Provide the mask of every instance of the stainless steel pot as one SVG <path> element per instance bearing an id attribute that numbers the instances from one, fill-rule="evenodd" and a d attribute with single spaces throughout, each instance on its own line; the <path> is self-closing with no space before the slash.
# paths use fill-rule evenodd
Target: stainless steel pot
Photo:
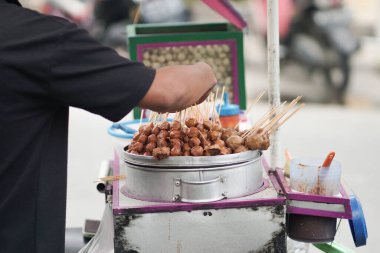
<path id="1" fill-rule="evenodd" d="M 263 185 L 263 173 L 261 161 L 262 153 L 259 151 L 249 151 L 244 153 L 216 156 L 211 156 L 193 157 L 189 156 L 177 157 L 171 157 L 161 160 L 157 160 L 152 157 L 131 154 L 124 151 L 124 159 L 127 167 L 126 184 L 123 188 L 124 194 L 130 197 L 148 201 L 167 202 L 178 201 L 195 203 L 217 201 L 226 198 L 236 198 L 252 194 Z"/>

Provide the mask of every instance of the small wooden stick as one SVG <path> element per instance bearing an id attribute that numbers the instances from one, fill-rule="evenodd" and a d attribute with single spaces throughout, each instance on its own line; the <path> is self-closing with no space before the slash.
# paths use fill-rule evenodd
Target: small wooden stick
<path id="1" fill-rule="evenodd" d="M 154 117 L 153 124 L 156 126 L 158 124 L 158 120 L 160 116 L 159 112 L 158 114 L 157 112 Z"/>
<path id="2" fill-rule="evenodd" d="M 202 121 L 204 117 L 200 107 L 202 104 L 198 104 L 197 106 L 196 104 L 196 109 L 198 113 L 198 122 L 201 123 L 201 119 Z"/>
<path id="3" fill-rule="evenodd" d="M 286 117 L 280 122 L 276 125 L 267 131 L 270 133 L 275 131 L 281 126 L 291 117 L 305 106 L 304 102 L 303 104 L 302 104 Z"/>
<path id="4" fill-rule="evenodd" d="M 213 94 L 215 93 L 211 93 L 209 97 L 207 98 L 209 99 L 208 106 L 208 120 L 210 120 L 210 116 L 212 118 L 211 112 L 213 111 L 211 111 L 212 107 L 212 97 L 214 96 Z"/>
<path id="5" fill-rule="evenodd" d="M 99 178 L 95 181 L 93 182 L 104 182 L 111 181 L 122 180 L 126 178 L 126 176 L 124 175 L 119 175 L 117 176 L 107 176 Z"/>
<path id="6" fill-rule="evenodd" d="M 207 116 L 206 113 L 207 115 L 206 108 L 207 102 L 206 100 L 200 104 L 200 109 L 202 113 L 201 112 L 202 116 L 202 124 L 204 121 L 204 119 L 205 121 Z"/>
<path id="7" fill-rule="evenodd" d="M 256 98 L 255 100 L 244 113 L 245 116 L 247 117 L 248 114 L 252 109 L 258 102 L 261 98 L 266 92 L 267 91 L 262 91 Z M 236 124 L 233 129 L 237 129 L 237 126 L 238 128 L 240 122 Z"/>
<path id="8" fill-rule="evenodd" d="M 142 120 L 144 113 L 144 109 L 141 109 L 141 113 L 140 118 L 139 128 L 140 128 L 142 124 Z"/>
<path id="9" fill-rule="evenodd" d="M 215 116 L 216 108 L 216 101 L 218 96 L 219 88 L 218 86 L 216 90 L 215 97 L 213 99 L 213 106 L 212 110 L 213 110 L 212 116 L 213 120 L 213 123 L 215 123 L 215 119 L 216 115 Z"/>
<path id="10" fill-rule="evenodd" d="M 248 112 L 253 108 L 253 106 L 257 104 L 258 102 L 266 92 L 267 91 L 262 91 L 256 98 L 253 103 L 250 107 L 251 108 L 247 109 L 247 113 Z"/>
<path id="11" fill-rule="evenodd" d="M 162 120 L 162 113 L 159 113 L 157 117 L 156 123 L 159 124 L 159 122 L 163 121 Z"/>
<path id="12" fill-rule="evenodd" d="M 140 11 L 142 3 L 142 0 L 141 2 L 138 6 L 136 11 L 135 14 L 133 21 L 133 24 L 136 24 L 138 22 L 140 15 Z"/>
<path id="13" fill-rule="evenodd" d="M 153 110 L 149 115 L 148 120 L 150 122 L 151 122 L 154 114 Z"/>
<path id="14" fill-rule="evenodd" d="M 287 106 L 278 114 L 272 119 L 271 120 L 268 124 L 263 127 L 263 128 L 268 130 L 274 125 L 297 103 L 301 98 L 301 96 L 299 96 L 295 99 Z"/>
<path id="15" fill-rule="evenodd" d="M 246 116 L 258 102 L 266 92 L 267 91 L 262 91 L 255 99 L 254 101 L 244 113 Z"/>
<path id="16" fill-rule="evenodd" d="M 267 122 L 269 118 L 276 114 L 277 110 L 278 110 L 282 107 L 288 102 L 286 101 L 280 105 L 276 107 L 274 107 L 269 111 L 262 116 L 251 129 L 242 136 L 242 138 L 244 138 L 250 135 L 255 132 L 263 125 Z"/>
<path id="17" fill-rule="evenodd" d="M 224 98 L 225 86 L 223 86 L 221 95 L 219 107 L 218 113 L 218 117 L 219 119 L 220 112 Z"/>

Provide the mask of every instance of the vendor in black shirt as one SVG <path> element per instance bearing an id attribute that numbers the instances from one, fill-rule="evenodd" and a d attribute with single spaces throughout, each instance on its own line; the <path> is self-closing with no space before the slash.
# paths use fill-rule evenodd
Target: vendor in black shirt
<path id="1" fill-rule="evenodd" d="M 116 52 L 97 43 L 85 32 L 66 20 L 57 17 L 45 16 L 22 7 L 10 0 L 0 0 L 0 253 L 64 253 L 67 165 L 68 119 L 69 106 L 77 107 L 102 116 L 112 121 L 119 121 L 136 105 L 159 112 L 172 112 L 181 110 L 203 99 L 214 85 L 216 81 L 211 69 L 207 64 L 199 63 L 194 65 L 165 67 L 155 71 L 139 63 L 133 62 L 119 56 Z"/>

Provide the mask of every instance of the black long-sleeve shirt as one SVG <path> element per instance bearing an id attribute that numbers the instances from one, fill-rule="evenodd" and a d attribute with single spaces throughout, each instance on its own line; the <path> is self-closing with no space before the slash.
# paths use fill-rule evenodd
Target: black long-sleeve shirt
<path id="1" fill-rule="evenodd" d="M 87 33 L 64 19 L 44 15 L 0 0 L 0 253 L 64 253 L 67 165 L 68 111 L 69 106 L 77 107 L 102 116 L 113 121 L 117 121 L 127 114 L 145 95 L 153 80 L 155 71 L 121 57 L 114 51 L 99 44 L 89 37 Z"/>

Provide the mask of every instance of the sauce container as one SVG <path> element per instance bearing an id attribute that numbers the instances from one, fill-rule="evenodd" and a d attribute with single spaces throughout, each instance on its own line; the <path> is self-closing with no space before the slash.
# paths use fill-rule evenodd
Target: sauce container
<path id="1" fill-rule="evenodd" d="M 228 100 L 228 94 L 224 92 L 223 98 L 224 104 L 222 105 L 218 105 L 217 110 L 220 111 L 219 116 L 220 116 L 220 120 L 222 127 L 227 128 L 233 128 L 239 123 L 240 119 L 240 109 L 238 105 L 234 104 L 230 104 Z"/>
<path id="2" fill-rule="evenodd" d="M 321 167 L 324 162 L 324 158 L 302 158 L 300 159 L 292 159 L 290 166 L 290 186 L 292 190 L 305 193 L 318 195 L 331 196 L 339 194 L 339 190 L 341 174 L 341 166 L 339 162 L 334 159 L 329 167 Z"/>

